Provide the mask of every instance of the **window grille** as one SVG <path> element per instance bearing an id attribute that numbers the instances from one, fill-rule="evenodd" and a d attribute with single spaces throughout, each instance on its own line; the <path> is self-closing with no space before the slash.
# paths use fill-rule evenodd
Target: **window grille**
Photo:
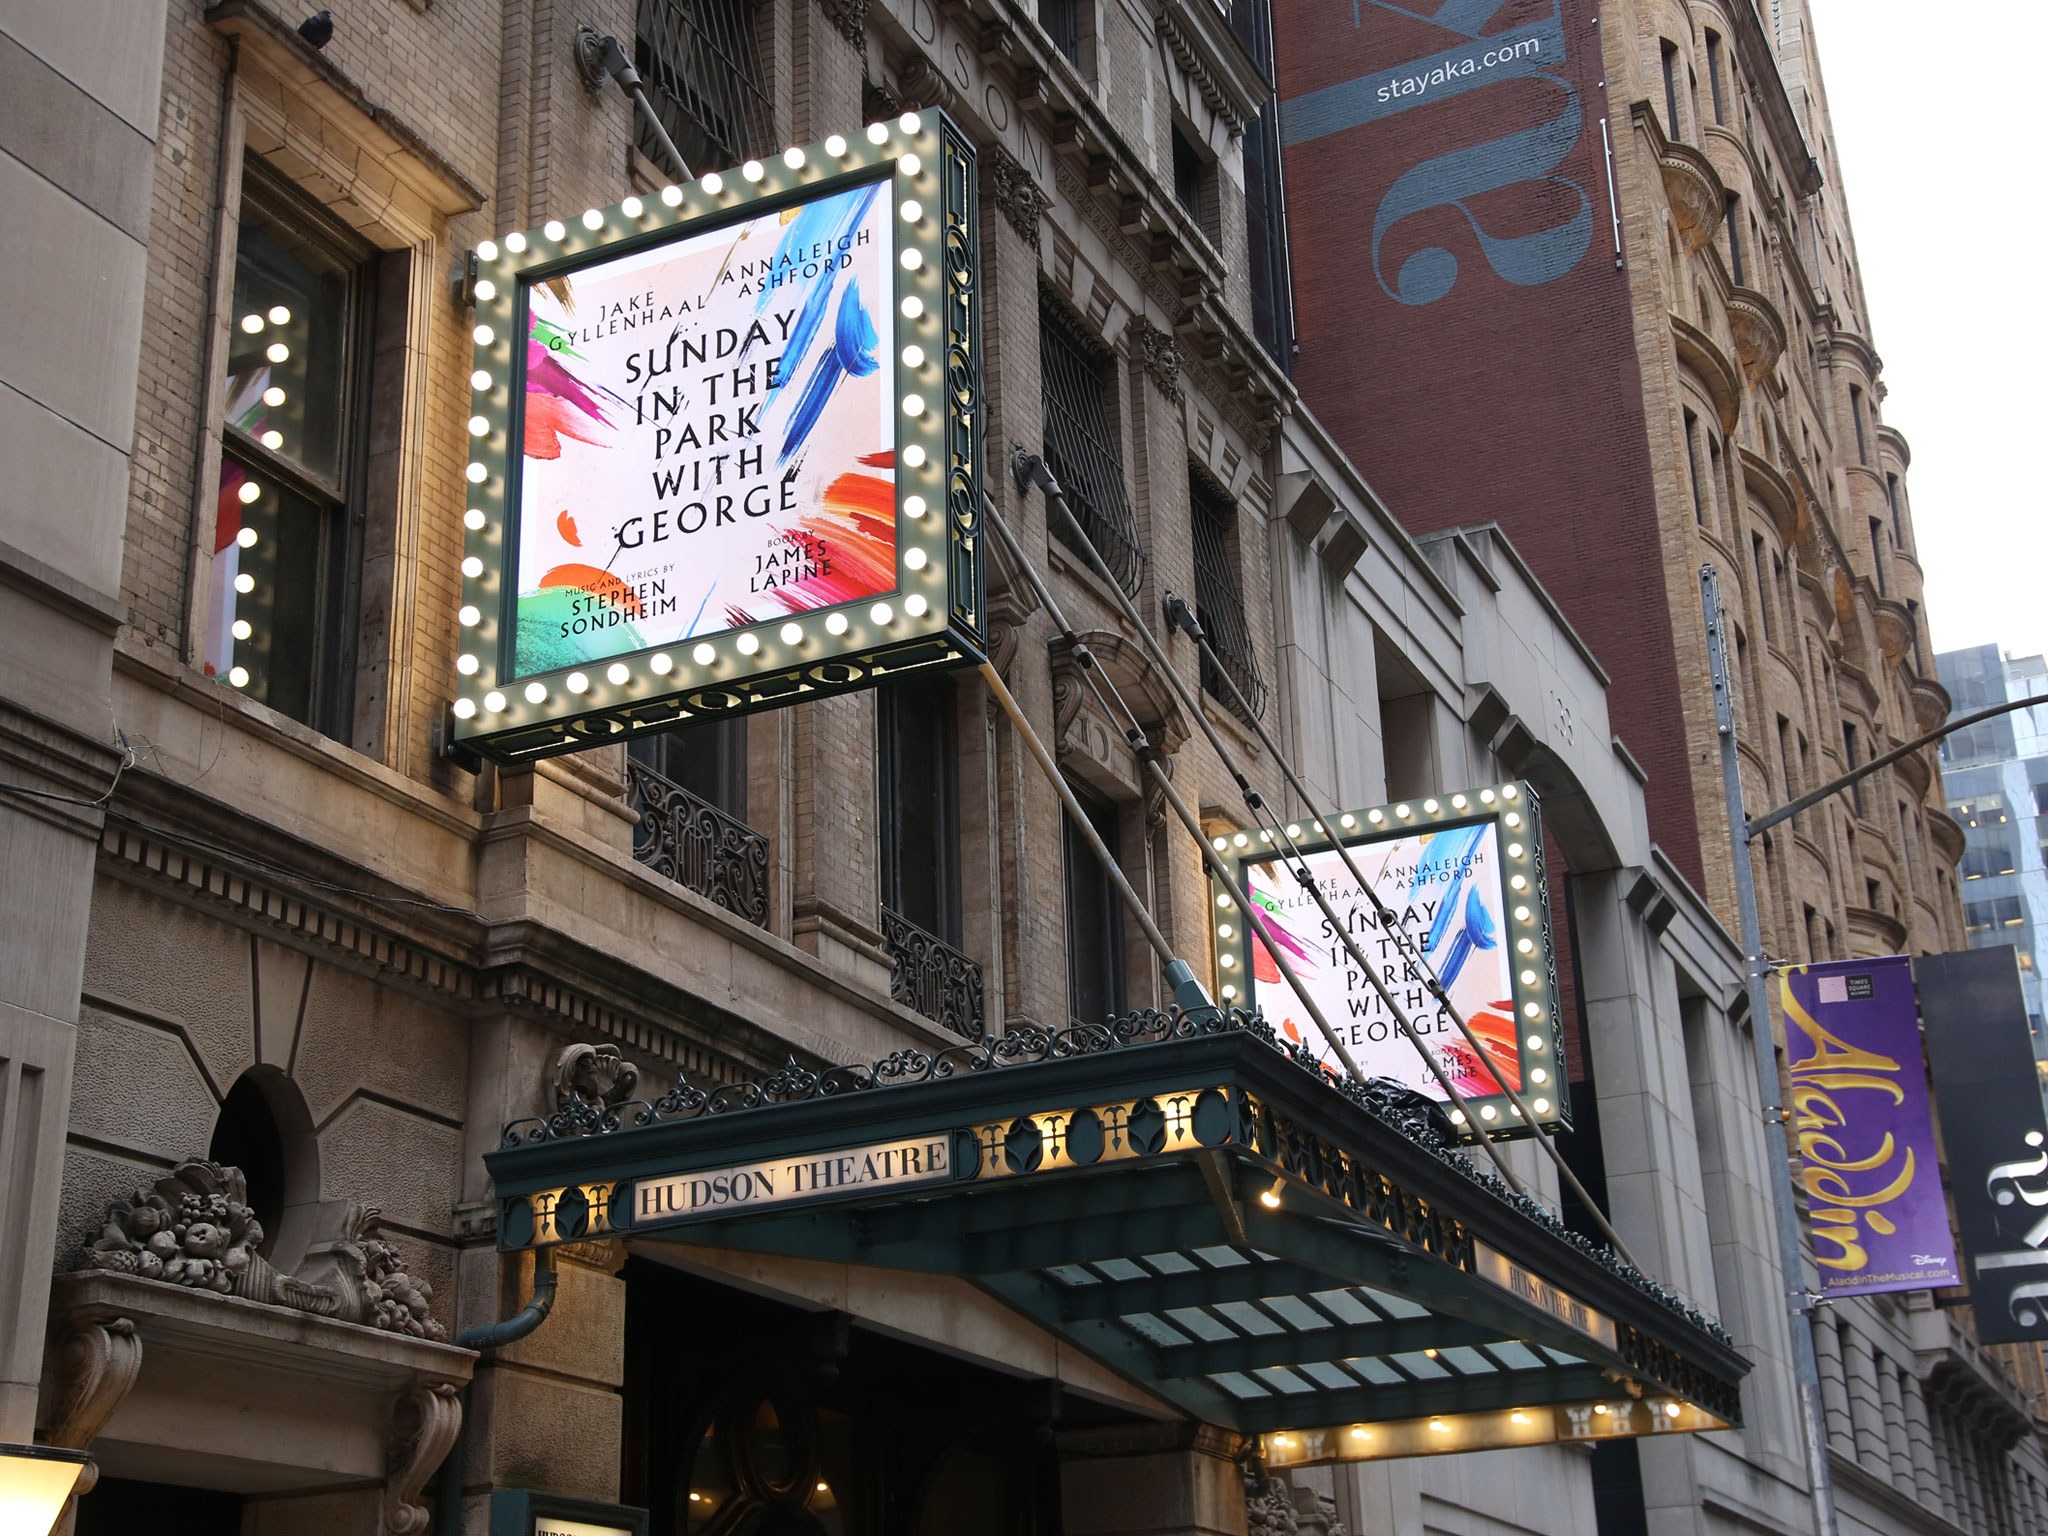
<path id="1" fill-rule="evenodd" d="M 1080 64 L 1080 13 L 1079 0 L 1038 0 L 1037 9 L 1038 19 L 1062 54 L 1078 68 Z"/>
<path id="2" fill-rule="evenodd" d="M 727 169 L 770 148 L 774 139 L 772 105 L 767 94 L 756 37 L 753 0 L 637 0 L 635 65 L 647 81 L 654 111 L 695 174 Z M 641 124 L 637 146 L 659 165 L 665 158 L 650 127 Z"/>
<path id="3" fill-rule="evenodd" d="M 1195 577 L 1197 618 L 1223 670 L 1255 718 L 1263 714 L 1267 689 L 1257 663 L 1231 533 L 1236 514 L 1233 504 L 1197 473 L 1190 472 L 1190 507 Z M 1230 689 L 1205 654 L 1202 665 L 1202 687 L 1236 713 L 1242 713 Z"/>
<path id="4" fill-rule="evenodd" d="M 1145 570 L 1134 514 L 1125 489 L 1119 440 L 1105 401 L 1114 377 L 1111 357 L 1087 349 L 1054 303 L 1041 300 L 1041 329 L 1044 459 L 1065 492 L 1069 507 L 1117 582 L 1128 593 L 1135 595 Z M 1054 534 L 1072 547 L 1073 543 L 1063 524 L 1055 524 Z"/>
<path id="5" fill-rule="evenodd" d="M 1119 894 L 1095 853 L 1068 817 L 1063 820 L 1063 855 L 1066 890 L 1066 923 L 1070 1019 L 1077 1024 L 1100 1024 L 1125 1010 L 1127 1003 L 1124 957 L 1124 911 Z M 1121 814 L 1118 808 L 1075 781 L 1068 781 L 1102 843 L 1116 855 L 1121 845 Z"/>

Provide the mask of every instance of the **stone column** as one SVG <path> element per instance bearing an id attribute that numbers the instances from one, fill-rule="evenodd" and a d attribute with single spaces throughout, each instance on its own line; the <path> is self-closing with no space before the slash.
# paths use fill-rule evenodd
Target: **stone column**
<path id="1" fill-rule="evenodd" d="M 1919 1377 L 1909 1369 L 1901 1373 L 1909 1451 L 1914 1475 L 1913 1488 L 1923 1506 L 1932 1509 L 1939 1508 L 1942 1502 L 1941 1482 L 1936 1468 L 1935 1449 L 1924 1392 Z"/>
<path id="2" fill-rule="evenodd" d="M 1209 1426 L 1178 1424 L 1146 1424 L 1060 1434 L 1063 1527 L 1070 1536 L 1247 1536 L 1245 1491 L 1238 1460 L 1245 1446 L 1239 1437 Z"/>
<path id="3" fill-rule="evenodd" d="M 8 81 L 0 111 L 0 306 L 12 319 L 0 369 L 0 629 L 0 919 L 0 1183 L 8 1219 L 0 1225 L 0 1441 L 28 1442 L 34 1430 L 60 1196 L 79 996 L 101 814 L 121 763 L 112 720 L 112 641 L 125 616 L 122 575 L 165 35 L 163 1 L 82 0 L 65 6 L 9 6 L 0 12 L 0 57 Z"/>
<path id="4" fill-rule="evenodd" d="M 1854 1456 L 1865 1468 L 1880 1469 L 1887 1465 L 1889 1454 L 1886 1444 L 1875 1364 L 1870 1343 L 1855 1326 L 1845 1325 L 1842 1332 L 1844 1374 L 1853 1429 Z"/>
<path id="5" fill-rule="evenodd" d="M 1877 1358 L 1884 1430 L 1890 1459 L 1891 1479 L 1895 1488 L 1909 1496 L 1915 1492 L 1915 1485 L 1899 1370 L 1889 1357 L 1880 1352 Z"/>
<path id="6" fill-rule="evenodd" d="M 1812 1328 L 1829 1443 L 1834 1452 L 1847 1456 L 1853 1455 L 1853 1439 L 1839 1333 L 1833 1318 L 1823 1314 Z"/>

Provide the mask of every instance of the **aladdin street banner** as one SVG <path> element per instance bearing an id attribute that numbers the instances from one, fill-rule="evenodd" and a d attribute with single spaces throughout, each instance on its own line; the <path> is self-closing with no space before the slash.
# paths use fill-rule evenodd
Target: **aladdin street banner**
<path id="1" fill-rule="evenodd" d="M 1955 1284 L 1959 1277 L 1940 1179 L 1922 1058 L 1911 960 L 1900 956 L 1789 968 L 1781 976 L 1781 993 L 1792 1087 L 1791 1109 L 1808 1201 L 1809 1230 L 1825 1297 L 1922 1289 Z"/>
<path id="2" fill-rule="evenodd" d="M 2016 1343 L 2048 1339 L 2048 1127 L 2014 948 L 2002 946 L 1918 958 L 1916 970 L 1958 1224 L 1969 1266 L 1969 1284 L 1979 1338 L 1986 1343 Z"/>

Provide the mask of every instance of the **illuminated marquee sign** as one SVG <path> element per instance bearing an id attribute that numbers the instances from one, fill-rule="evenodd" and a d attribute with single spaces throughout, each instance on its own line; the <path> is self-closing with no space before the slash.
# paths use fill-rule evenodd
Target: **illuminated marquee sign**
<path id="1" fill-rule="evenodd" d="M 1520 1090 L 1542 1126 L 1569 1125 L 1557 1022 L 1557 995 L 1537 799 L 1525 784 L 1511 783 L 1343 813 L 1332 827 L 1312 820 L 1285 825 L 1334 910 L 1448 1071 L 1490 1135 L 1530 1134 L 1502 1085 Z M 1310 894 L 1300 886 L 1281 857 L 1280 828 L 1266 828 L 1214 838 L 1256 905 L 1248 920 L 1219 881 L 1213 883 L 1218 992 L 1227 1003 L 1258 1006 L 1288 1040 L 1320 1051 L 1334 1071 L 1338 1063 L 1272 956 L 1281 952 L 1367 1075 L 1391 1078 L 1440 1101 L 1444 1092 Z M 1336 849 L 1340 840 L 1402 930 L 1429 964 L 1485 1050 L 1475 1053 L 1408 964 Z"/>
<path id="2" fill-rule="evenodd" d="M 452 739 L 507 761 L 569 751 L 695 718 L 748 711 L 869 685 L 886 673 L 979 660 L 984 626 L 977 437 L 979 350 L 973 149 L 937 111 L 928 111 L 528 231 L 479 246 L 461 634 Z"/>

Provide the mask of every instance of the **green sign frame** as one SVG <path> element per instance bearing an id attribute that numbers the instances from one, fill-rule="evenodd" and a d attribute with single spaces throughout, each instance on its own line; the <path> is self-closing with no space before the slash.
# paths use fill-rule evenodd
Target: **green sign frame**
<path id="1" fill-rule="evenodd" d="M 979 441 L 981 339 L 975 153 L 969 140 L 935 108 L 566 219 L 479 245 L 456 687 L 447 718 L 453 747 L 510 763 L 632 738 L 639 732 L 864 688 L 904 669 L 972 665 L 984 656 L 985 595 Z M 879 188 L 878 239 L 890 291 L 885 309 L 869 294 L 884 345 L 865 354 L 847 340 L 845 304 L 807 321 L 794 306 L 770 318 L 820 341 L 779 380 L 766 345 L 754 357 L 797 403 L 836 343 L 871 393 L 866 368 L 880 373 L 882 450 L 862 460 L 893 480 L 893 506 L 869 505 L 862 581 L 823 581 L 776 612 L 766 598 L 736 605 L 716 581 L 658 642 L 610 652 L 594 639 L 569 656 L 533 645 L 532 604 L 548 598 L 555 618 L 577 603 L 609 623 L 646 613 L 646 587 L 613 577 L 635 518 L 638 538 L 656 513 L 724 526 L 746 519 L 677 508 L 673 481 L 636 474 L 647 486 L 589 503 L 586 528 L 561 524 L 569 543 L 610 531 L 610 560 L 596 539 L 587 565 L 562 565 L 522 581 L 520 539 L 554 538 L 522 496 L 522 477 L 593 429 L 585 417 L 561 426 L 555 398 L 533 405 L 563 337 L 541 314 L 574 278 L 651 267 L 732 231 L 734 251 L 757 230 L 753 254 L 810 210 L 867 187 Z M 742 427 L 782 506 L 810 448 L 798 427 L 762 427 L 771 407 Z M 649 403 L 606 385 L 585 397 L 644 435 Z M 686 431 L 710 426 L 706 402 L 674 398 L 669 419 Z M 829 257 L 813 287 L 843 301 L 849 281 L 833 291 Z M 688 576 L 697 553 L 680 540 L 671 568 Z M 773 554 L 774 532 L 764 517 L 750 532 Z M 586 336 L 609 336 L 604 306 Z M 753 261 L 763 306 L 769 284 Z"/>
<path id="2" fill-rule="evenodd" d="M 1258 922 L 1289 957 L 1367 1075 L 1392 1077 L 1435 1099 L 1443 1092 L 1316 907 L 1281 864 L 1282 832 L 1298 847 L 1368 958 L 1387 958 L 1383 976 L 1447 1068 L 1469 1080 L 1458 1087 L 1480 1120 L 1470 1127 L 1461 1112 L 1444 1105 L 1461 1134 L 1511 1138 L 1570 1127 L 1569 1083 L 1559 1022 L 1557 982 L 1538 796 L 1525 782 L 1515 781 L 1346 811 L 1331 826 L 1311 818 L 1211 837 L 1213 847 L 1262 907 Z M 1269 955 L 1254 950 L 1248 925 L 1225 884 L 1211 878 L 1217 997 L 1228 1006 L 1258 1007 L 1290 1038 L 1313 1052 L 1328 1049 L 1298 1001 Z M 1428 994 L 1425 982 L 1395 960 L 1367 902 L 1345 898 L 1357 888 L 1334 850 L 1342 843 L 1441 977 L 1477 1035 L 1498 1053 L 1482 1064 Z M 1536 1122 L 1531 1125 L 1497 1084 L 1510 1059 Z M 1504 985 L 1472 991 L 1489 966 Z M 1398 868 L 1408 881 L 1382 880 L 1378 871 Z M 1476 962 L 1483 970 L 1466 979 L 1455 973 Z M 1413 863 L 1395 862 L 1410 847 Z"/>

